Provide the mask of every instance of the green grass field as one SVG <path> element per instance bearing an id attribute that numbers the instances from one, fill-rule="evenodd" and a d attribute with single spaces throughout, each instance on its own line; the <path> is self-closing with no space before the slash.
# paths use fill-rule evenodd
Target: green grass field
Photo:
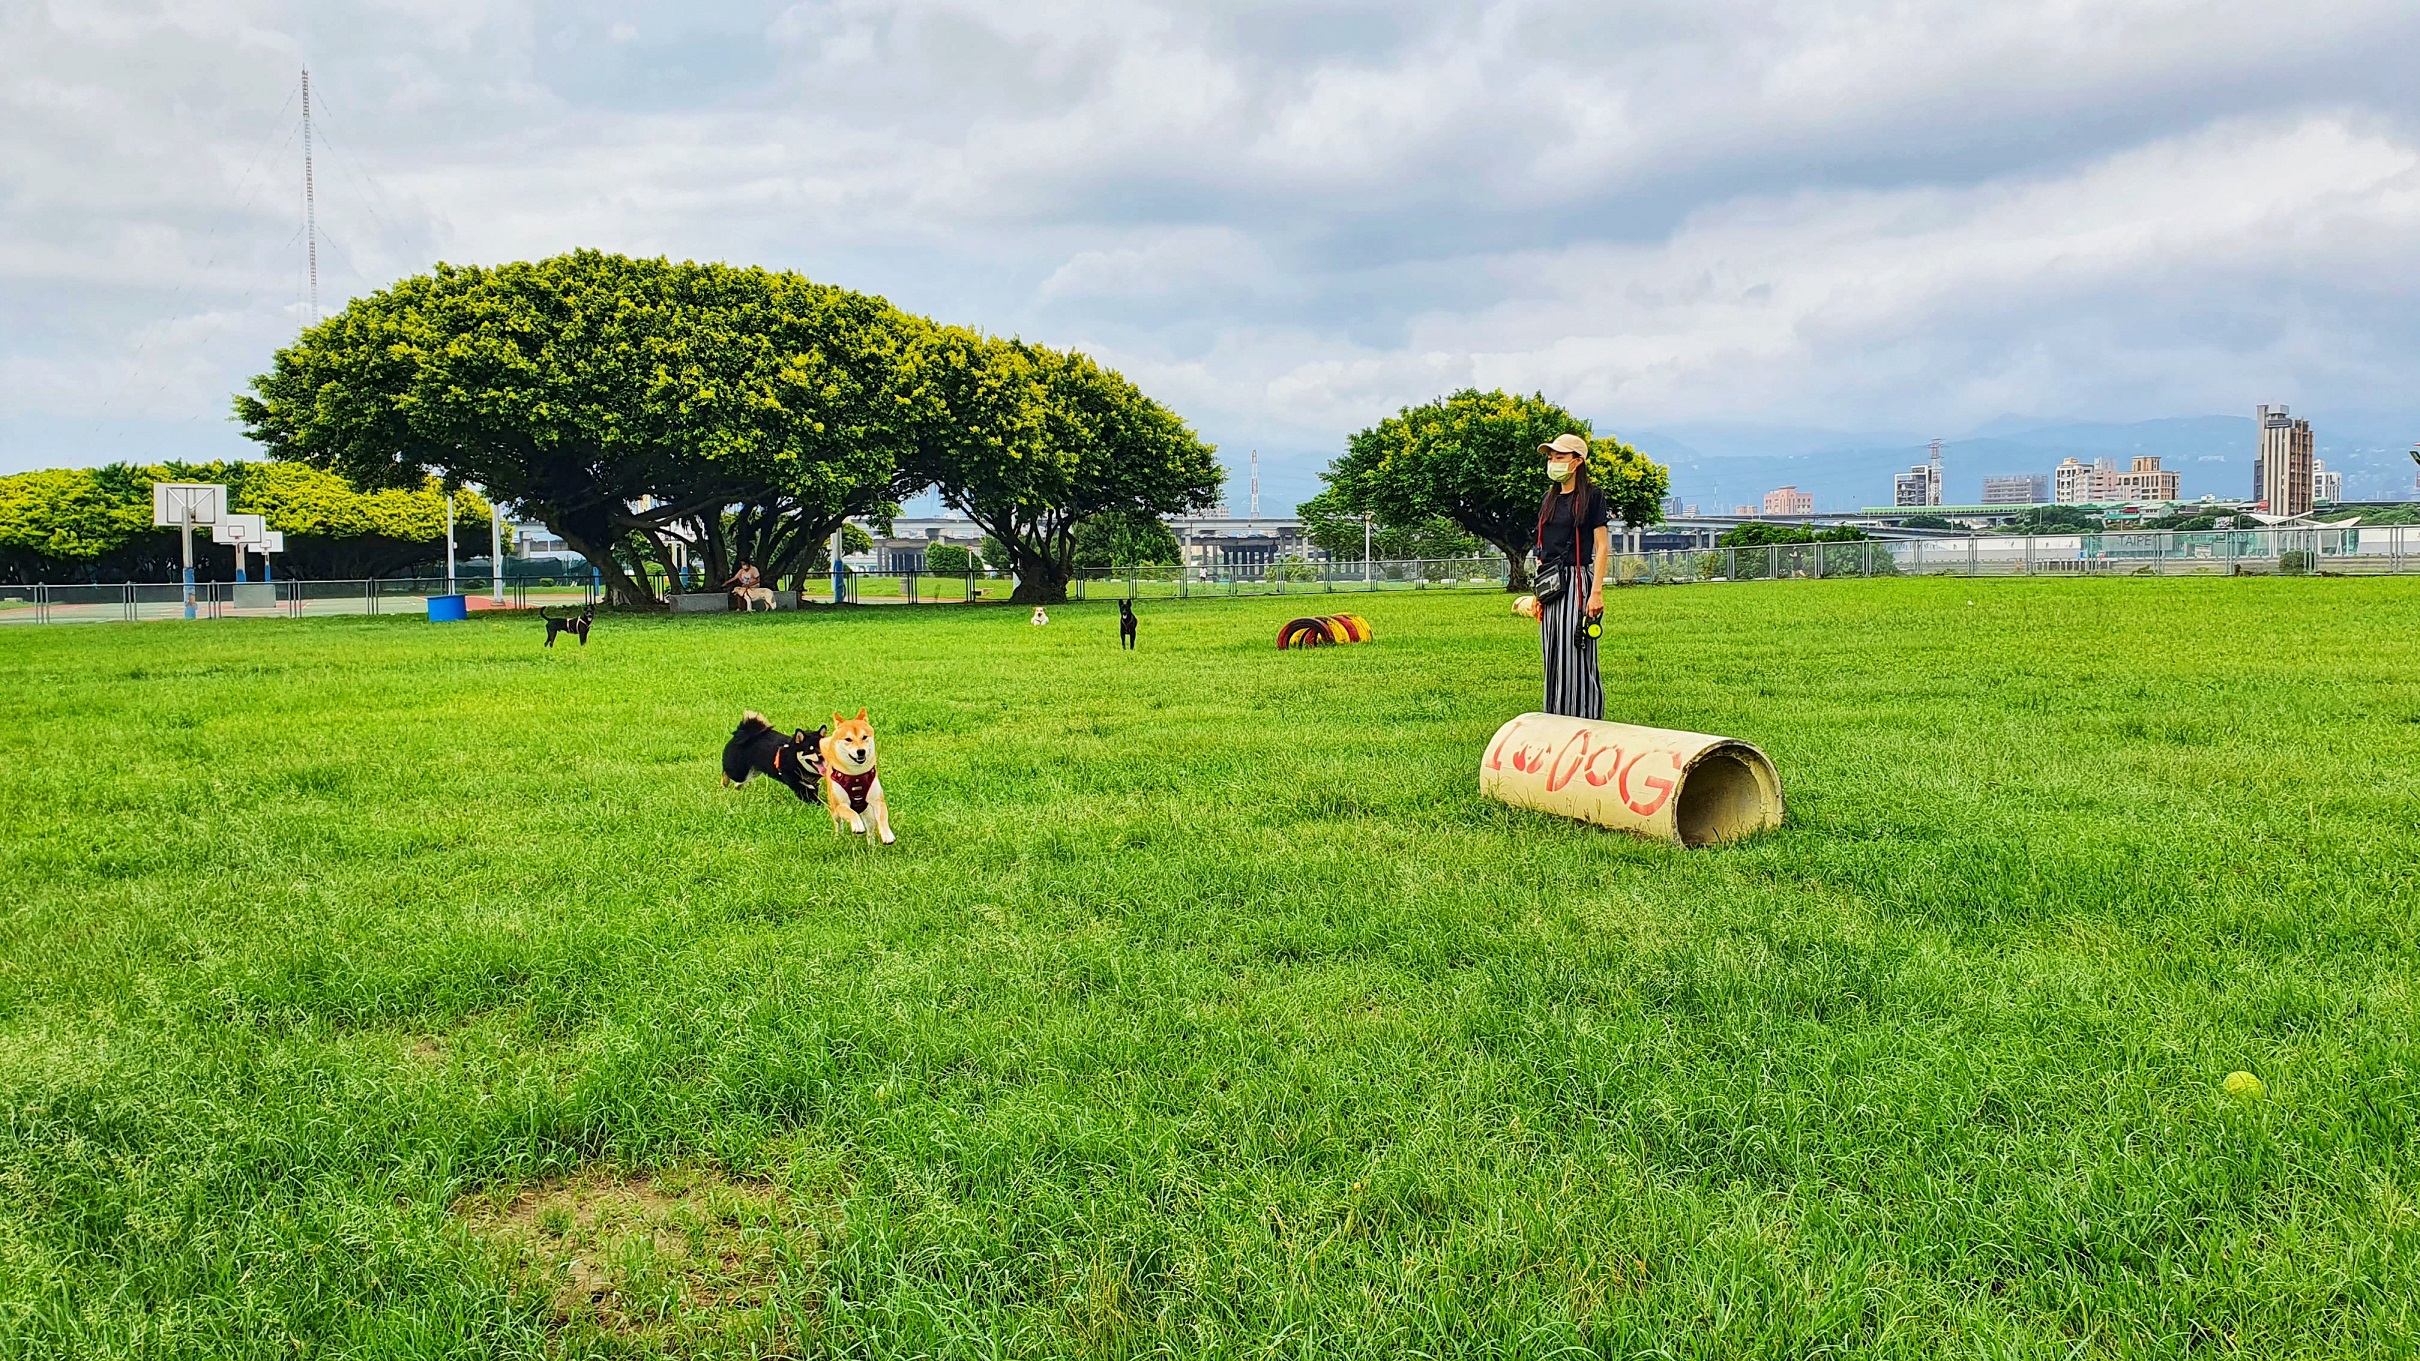
<path id="1" fill-rule="evenodd" d="M 1489 592 L 1338 597 L 1374 620 L 1374 645 L 1279 655 L 1270 642 L 1301 600 L 1198 601 L 1147 608 L 1139 653 L 1117 651 L 1112 606 L 1066 606 L 1041 630 L 1012 609 L 601 620 L 590 647 L 546 650 L 525 620 L 346 619 L 21 628 L 1 638 L 0 1357 L 720 1356 L 2378 1356 L 2420 1351 L 2420 582 L 2401 580 L 1878 580 L 1617 592 L 1604 654 L 1614 716 L 1747 737 L 1773 754 L 1791 797 L 1786 829 L 1735 848 L 1685 853 L 1479 801 L 1474 768 L 1487 735 L 1536 700 L 1536 635 Z M 901 842 L 868 848 L 775 785 L 718 788 L 717 752 L 744 706 L 806 725 L 869 705 Z M 2260 1100 L 2221 1092 L 2239 1068 L 2267 1083 Z"/>

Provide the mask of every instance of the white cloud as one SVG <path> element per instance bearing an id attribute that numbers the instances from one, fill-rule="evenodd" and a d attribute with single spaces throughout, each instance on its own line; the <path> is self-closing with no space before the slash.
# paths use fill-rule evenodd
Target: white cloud
<path id="1" fill-rule="evenodd" d="M 1098 350 L 1224 443 L 1323 455 L 1378 413 L 1462 383 L 1544 388 L 1618 426 L 1713 417 L 1952 426 L 2017 409 L 2129 418 L 2241 408 L 2248 391 L 2379 403 L 2420 356 L 2412 296 L 2420 200 L 2413 126 L 2397 102 L 2420 11 L 2361 0 L 2286 8 L 2247 0 L 1792 3 L 1752 0 L 999 4 L 959 0 L 842 0 L 767 13 L 642 0 L 583 10 L 536 0 L 314 8 L 283 0 L 164 1 L 0 9 L 0 174 L 0 421 L 89 409 L 113 384 L 156 393 L 151 414 L 187 412 L 225 454 L 224 400 L 291 330 L 300 297 L 292 72 L 308 55 L 322 103 L 323 288 L 332 302 L 438 259 L 501 260 L 584 246 L 791 266 L 952 320 Z M 104 434 L 83 445 L 0 446 L 0 467 L 117 456 Z M 114 384 L 129 362 L 166 377 Z"/>

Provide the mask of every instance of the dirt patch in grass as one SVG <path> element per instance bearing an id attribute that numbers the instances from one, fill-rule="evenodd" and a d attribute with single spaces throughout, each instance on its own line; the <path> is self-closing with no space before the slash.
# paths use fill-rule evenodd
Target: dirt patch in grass
<path id="1" fill-rule="evenodd" d="M 558 1328 L 576 1336 L 622 1339 L 642 1353 L 783 1352 L 813 1310 L 824 1238 L 810 1214 L 781 1185 L 730 1178 L 713 1169 L 690 1167 L 637 1174 L 597 1167 L 525 1187 L 470 1194 L 452 1207 L 459 1220 L 500 1252 L 521 1287 L 545 1300 Z"/>

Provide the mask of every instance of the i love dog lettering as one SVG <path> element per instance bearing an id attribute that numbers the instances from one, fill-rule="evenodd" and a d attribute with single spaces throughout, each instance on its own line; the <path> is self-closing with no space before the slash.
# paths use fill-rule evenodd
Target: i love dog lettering
<path id="1" fill-rule="evenodd" d="M 1479 768 L 1482 792 L 1503 802 L 1687 846 L 1716 844 L 1781 825 L 1781 787 L 1770 761 L 1753 745 L 1724 737 L 1533 713 L 1506 722 L 1487 747 Z"/>

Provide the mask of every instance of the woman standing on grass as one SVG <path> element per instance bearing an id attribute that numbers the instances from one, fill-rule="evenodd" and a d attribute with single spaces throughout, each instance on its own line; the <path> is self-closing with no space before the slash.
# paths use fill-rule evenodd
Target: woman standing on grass
<path id="1" fill-rule="evenodd" d="M 1603 611 L 1602 585 L 1610 550 L 1607 508 L 1603 493 L 1591 481 L 1586 466 L 1589 444 L 1584 436 L 1567 433 L 1539 447 L 1551 485 L 1539 511 L 1536 550 L 1542 573 L 1561 568 L 1565 585 L 1551 600 L 1540 602 L 1545 712 L 1594 720 L 1603 718 L 1603 697 L 1594 630 L 1582 627 L 1599 619 Z"/>

